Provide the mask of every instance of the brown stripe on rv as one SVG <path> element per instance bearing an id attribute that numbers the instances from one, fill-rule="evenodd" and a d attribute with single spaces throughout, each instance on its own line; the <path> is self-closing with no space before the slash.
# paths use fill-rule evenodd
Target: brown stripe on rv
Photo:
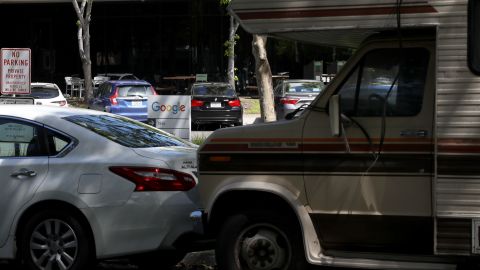
<path id="1" fill-rule="evenodd" d="M 299 144 L 294 147 L 253 147 L 247 143 L 239 144 L 235 144 L 206 144 L 201 150 L 201 152 L 229 152 L 227 153 L 236 152 L 289 152 L 293 153 L 302 151 L 307 152 L 346 152 L 346 146 L 344 143 L 326 144 Z M 382 152 L 433 152 L 433 144 L 384 144 L 382 147 Z M 378 151 L 378 143 L 371 146 L 368 144 L 349 144 L 349 145 L 351 152 L 363 152 Z"/>
<path id="2" fill-rule="evenodd" d="M 221 143 L 225 143 L 229 142 L 232 143 L 267 142 L 290 142 L 299 143 L 303 142 L 336 143 L 343 143 L 346 141 L 342 138 L 282 138 L 213 138 L 210 142 Z M 432 143 L 432 138 L 385 138 L 384 142 L 422 143 Z M 348 142 L 362 142 L 366 143 L 369 141 L 365 138 L 348 138 Z M 380 138 L 372 138 L 371 140 L 375 143 L 380 141 Z"/>
<path id="3" fill-rule="evenodd" d="M 239 18 L 243 20 L 275 19 L 295 18 L 318 17 L 329 17 L 352 16 L 386 15 L 394 14 L 398 11 L 396 7 L 368 7 L 370 8 L 334 9 L 302 10 L 269 11 L 253 12 L 238 12 Z M 436 9 L 429 5 L 424 5 L 422 6 L 404 6 L 400 8 L 400 13 L 403 14 L 428 13 L 437 13 Z"/>
<path id="4" fill-rule="evenodd" d="M 447 138 L 438 138 L 438 152 L 443 153 L 454 153 L 463 154 L 467 153 L 478 154 L 480 153 L 480 139 L 467 139 Z"/>
<path id="5" fill-rule="evenodd" d="M 221 163 L 213 161 L 210 157 L 215 156 L 215 154 L 200 153 L 199 158 L 199 169 L 200 173 L 207 172 L 217 172 L 241 174 L 242 172 L 249 173 L 296 174 L 310 173 L 308 174 L 342 173 L 346 174 L 364 172 L 373 164 L 374 158 L 371 154 L 352 154 L 338 153 L 339 154 L 312 153 L 304 154 L 296 152 L 283 154 L 275 153 L 257 153 L 253 155 L 249 153 L 229 153 L 230 161 Z M 372 168 L 368 172 L 375 173 L 395 174 L 402 173 L 420 174 L 432 173 L 433 169 L 433 155 L 429 154 L 387 154 L 381 155 L 379 159 Z"/>

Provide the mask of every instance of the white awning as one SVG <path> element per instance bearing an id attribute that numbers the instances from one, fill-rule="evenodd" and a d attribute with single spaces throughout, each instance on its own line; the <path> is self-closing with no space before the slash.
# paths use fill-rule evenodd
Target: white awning
<path id="1" fill-rule="evenodd" d="M 229 7 L 229 11 L 241 24 L 246 31 L 255 34 L 262 34 L 318 44 L 357 47 L 364 38 L 376 32 L 397 27 L 397 15 L 400 14 L 402 27 L 426 27 L 438 24 L 439 15 L 442 8 L 440 1 L 432 1 L 404 0 L 399 8 L 397 0 L 300 0 L 296 1 L 288 0 L 233 0 Z"/>

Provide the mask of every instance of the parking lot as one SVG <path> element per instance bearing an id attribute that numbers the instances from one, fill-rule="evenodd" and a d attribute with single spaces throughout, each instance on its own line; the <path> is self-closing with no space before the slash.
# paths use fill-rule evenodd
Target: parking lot
<path id="1" fill-rule="evenodd" d="M 215 260 L 213 251 L 204 251 L 202 252 L 194 252 L 187 254 L 184 259 L 180 262 L 174 267 L 170 269 L 163 268 L 159 266 L 152 265 L 152 270 L 208 270 L 215 269 Z M 113 260 L 108 260 L 99 262 L 95 268 L 95 270 L 131 270 L 138 269 L 138 267 L 127 259 L 115 259 Z M 0 269 L 5 270 L 18 270 L 15 265 L 15 264 L 9 261 L 0 261 Z"/>

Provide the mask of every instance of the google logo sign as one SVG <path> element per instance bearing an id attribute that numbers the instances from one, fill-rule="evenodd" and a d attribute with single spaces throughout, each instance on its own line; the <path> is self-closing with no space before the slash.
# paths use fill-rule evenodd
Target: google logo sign
<path id="1" fill-rule="evenodd" d="M 158 111 L 163 112 L 171 112 L 174 114 L 175 114 L 187 111 L 186 110 L 186 106 L 180 103 L 172 105 L 166 104 L 161 104 L 158 102 L 153 102 L 151 107 L 153 111 L 158 112 Z"/>

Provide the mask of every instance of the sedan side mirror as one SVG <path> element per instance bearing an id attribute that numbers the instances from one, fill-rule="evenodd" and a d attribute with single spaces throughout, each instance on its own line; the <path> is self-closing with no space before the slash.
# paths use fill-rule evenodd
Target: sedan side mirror
<path id="1" fill-rule="evenodd" d="M 330 124 L 332 136 L 336 137 L 340 137 L 341 135 L 341 119 L 340 100 L 340 96 L 338 95 L 334 95 L 330 97 L 329 102 L 329 114 Z"/>

